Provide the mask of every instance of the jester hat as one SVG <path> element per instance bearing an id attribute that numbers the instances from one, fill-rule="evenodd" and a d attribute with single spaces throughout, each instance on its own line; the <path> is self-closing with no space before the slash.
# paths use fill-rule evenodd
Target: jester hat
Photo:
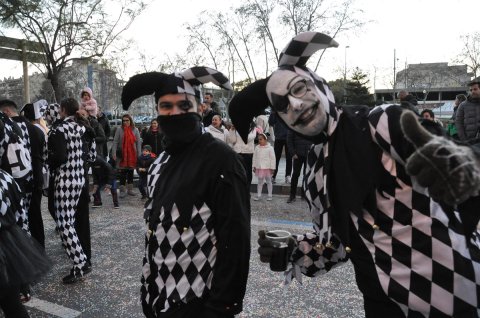
<path id="1" fill-rule="evenodd" d="M 201 100 L 202 98 L 200 87 L 201 84 L 212 83 L 227 90 L 232 90 L 232 87 L 227 77 L 220 72 L 212 68 L 196 66 L 180 72 L 176 72 L 171 74 L 167 74 L 159 72 L 151 72 L 135 75 L 129 79 L 123 88 L 121 99 L 124 110 L 128 110 L 132 102 L 141 96 L 154 94 L 155 98 L 155 103 L 158 103 L 158 99 L 162 96 L 169 94 L 175 94 L 182 93 L 192 95 Z"/>
<path id="2" fill-rule="evenodd" d="M 307 61 L 313 54 L 319 50 L 331 47 L 338 47 L 338 43 L 330 37 L 324 34 L 316 32 L 303 32 L 294 37 L 283 50 L 279 58 L 278 69 L 274 71 L 271 75 L 264 79 L 259 80 L 246 87 L 233 97 L 229 105 L 229 114 L 235 127 L 244 141 L 247 140 L 249 126 L 253 118 L 263 113 L 267 107 L 271 106 L 274 111 L 280 111 L 288 106 L 288 100 L 286 101 L 286 95 L 275 94 L 280 88 L 269 82 L 273 75 L 282 75 L 282 72 L 292 72 L 297 74 L 312 81 L 322 97 L 323 101 L 322 105 L 327 113 L 335 116 L 334 110 L 335 106 L 333 94 L 330 90 L 325 80 L 306 67 Z"/>

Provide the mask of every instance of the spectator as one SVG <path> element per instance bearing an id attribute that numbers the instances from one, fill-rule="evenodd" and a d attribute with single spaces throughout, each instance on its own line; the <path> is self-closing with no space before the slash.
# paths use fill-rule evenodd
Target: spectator
<path id="1" fill-rule="evenodd" d="M 142 148 L 142 153 L 139 157 L 137 161 L 137 172 L 139 176 L 139 180 L 138 187 L 143 199 L 147 198 L 147 194 L 146 190 L 147 184 L 147 176 L 148 170 L 150 166 L 153 162 L 157 156 L 152 152 L 152 147 L 148 145 L 144 145 Z"/>
<path id="2" fill-rule="evenodd" d="M 258 144 L 255 148 L 252 165 L 253 167 L 253 171 L 256 175 L 258 179 L 257 188 L 257 196 L 252 199 L 258 201 L 261 197 L 262 190 L 263 188 L 263 184 L 266 183 L 267 187 L 268 194 L 267 201 L 272 201 L 272 190 L 273 192 L 272 178 L 275 168 L 275 156 L 273 147 L 267 142 L 267 136 L 261 132 L 258 136 Z"/>
<path id="3" fill-rule="evenodd" d="M 245 173 L 238 156 L 224 143 L 203 132 L 201 119 L 196 110 L 200 96 L 199 88 L 190 83 L 208 80 L 231 90 L 229 82 L 221 73 L 209 68 L 196 67 L 183 72 L 169 75 L 157 72 L 135 75 L 123 86 L 122 101 L 125 110 L 136 97 L 154 92 L 158 111 L 159 126 L 164 134 L 165 151 L 156 159 L 149 170 L 148 179 L 148 199 L 145 205 L 145 216 L 148 228 L 146 239 L 141 294 L 142 306 L 146 317 L 168 317 L 197 318 L 232 317 L 241 311 L 248 272 L 250 249 L 250 215 Z M 201 76 L 206 73 L 213 76 Z"/>
<path id="4" fill-rule="evenodd" d="M 81 97 L 81 109 L 85 109 L 88 113 L 90 116 L 97 117 L 98 109 L 97 103 L 95 99 L 93 97 L 93 93 L 91 89 L 92 88 L 86 87 L 81 91 L 80 95 Z"/>
<path id="5" fill-rule="evenodd" d="M 448 122 L 447 131 L 448 131 L 448 135 L 457 140 L 459 139 L 458 132 L 455 123 L 457 111 L 459 106 L 462 102 L 466 100 L 466 96 L 463 94 L 458 94 L 454 102 L 453 114 Z"/>
<path id="6" fill-rule="evenodd" d="M 296 201 L 296 195 L 299 177 L 303 166 L 303 171 L 302 175 L 304 175 L 306 164 L 307 155 L 312 145 L 312 142 L 300 136 L 289 130 L 287 134 L 287 138 L 288 148 L 291 154 L 293 162 L 293 170 L 291 182 L 290 187 L 290 195 L 287 204 Z M 303 190 L 302 192 L 302 197 L 304 197 Z"/>
<path id="7" fill-rule="evenodd" d="M 477 143 L 479 142 L 475 140 L 480 137 L 480 80 L 476 79 L 468 84 L 469 88 L 469 94 L 466 101 L 462 102 L 459 106 L 456 114 L 455 125 L 457 129 L 458 135 L 460 140 L 470 142 Z"/>
<path id="8" fill-rule="evenodd" d="M 220 116 L 221 115 L 214 115 L 212 119 L 212 123 L 204 130 L 209 133 L 214 137 L 224 142 L 227 142 L 228 132 L 228 131 L 222 124 L 222 120 Z"/>
<path id="9" fill-rule="evenodd" d="M 427 130 L 436 135 L 446 136 L 446 132 L 443 126 L 442 122 L 435 118 L 435 116 L 434 112 L 430 109 L 423 109 L 420 115 L 426 122 L 424 126 Z"/>
<path id="10" fill-rule="evenodd" d="M 284 122 L 279 118 L 275 111 L 270 116 L 268 120 L 271 127 L 273 127 L 275 139 L 274 143 L 274 147 L 276 162 L 276 166 L 275 171 L 272 178 L 272 183 L 275 183 L 276 176 L 278 172 L 279 163 L 283 150 L 285 153 L 285 159 L 286 163 L 285 172 L 285 183 L 288 184 L 291 182 L 292 162 L 292 158 L 290 152 L 288 151 L 287 138 L 287 133 L 288 129 Z"/>
<path id="11" fill-rule="evenodd" d="M 212 109 L 212 106 L 216 105 L 213 101 L 213 94 L 209 93 L 206 93 L 204 97 L 204 101 L 203 106 L 204 109 L 202 117 L 203 117 L 202 122 L 204 127 L 209 127 L 207 126 L 211 125 L 213 116 L 218 115 L 220 115 L 216 110 Z"/>
<path id="12" fill-rule="evenodd" d="M 402 93 L 400 100 L 400 106 L 404 108 L 412 111 L 418 114 L 418 102 L 416 98 L 413 95 L 409 94 L 403 95 Z M 404 92 L 406 91 L 402 91 L 400 92 Z"/>
<path id="13" fill-rule="evenodd" d="M 133 121 L 131 116 L 127 114 L 122 116 L 122 126 L 117 129 L 116 130 L 112 145 L 112 158 L 116 161 L 118 172 L 120 176 L 120 198 L 124 198 L 126 194 L 134 196 L 133 187 L 133 174 L 134 170 L 137 166 L 137 160 L 138 156 L 141 152 L 141 141 L 140 134 Z"/>
<path id="14" fill-rule="evenodd" d="M 103 130 L 105 137 L 105 141 L 102 146 L 101 152 L 99 152 L 99 147 L 97 143 L 97 155 L 101 154 L 105 160 L 108 154 L 108 150 L 107 146 L 111 133 L 111 127 L 108 119 L 104 112 L 101 109 L 101 107 L 98 107 L 97 120 Z"/>
<path id="15" fill-rule="evenodd" d="M 103 206 L 102 202 L 101 193 L 103 189 L 109 190 L 112 196 L 113 205 L 115 209 L 118 209 L 119 207 L 116 176 L 114 168 L 102 157 L 97 155 L 96 159 L 92 166 L 93 174 L 93 183 L 94 181 L 93 194 L 94 202 L 92 206 L 95 208 Z"/>
<path id="16" fill-rule="evenodd" d="M 238 133 L 233 125 L 229 132 L 227 139 L 227 143 L 231 145 L 234 151 L 239 154 L 242 159 L 242 163 L 245 169 L 247 176 L 247 183 L 249 191 L 252 180 L 252 170 L 253 168 L 252 163 L 255 144 L 254 144 L 257 134 L 255 122 L 251 121 L 250 128 L 247 143 L 245 143 Z"/>
<path id="17" fill-rule="evenodd" d="M 159 129 L 157 119 L 153 119 L 151 122 L 150 126 L 147 131 L 145 131 L 142 141 L 142 149 L 145 145 L 149 145 L 151 148 L 151 152 L 156 156 L 158 156 L 162 151 L 163 153 L 162 139 L 163 141 L 163 135 Z"/>

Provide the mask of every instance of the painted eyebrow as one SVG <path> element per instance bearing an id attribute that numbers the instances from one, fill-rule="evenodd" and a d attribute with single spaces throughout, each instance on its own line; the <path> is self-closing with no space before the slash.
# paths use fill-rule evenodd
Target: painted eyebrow
<path id="1" fill-rule="evenodd" d="M 292 82 L 298 78 L 300 78 L 302 77 L 298 75 L 296 76 L 289 81 L 287 85 L 287 88 L 290 89 L 291 87 Z"/>

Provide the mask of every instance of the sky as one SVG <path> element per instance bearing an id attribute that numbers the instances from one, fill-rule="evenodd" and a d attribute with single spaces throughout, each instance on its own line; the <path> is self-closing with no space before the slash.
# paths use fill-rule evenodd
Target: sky
<path id="1" fill-rule="evenodd" d="M 396 66 L 397 72 L 404 68 L 405 64 L 443 62 L 452 63 L 462 47 L 461 35 L 480 31 L 478 20 L 480 13 L 480 0 L 356 0 L 356 5 L 364 11 L 362 18 L 370 22 L 361 29 L 342 34 L 336 39 L 340 46 L 328 50 L 317 72 L 329 81 L 342 77 L 346 63 L 348 75 L 356 65 L 370 75 L 370 88 L 388 88 L 393 80 L 394 50 L 396 51 Z M 177 0 L 173 1 L 153 0 L 145 12 L 138 17 L 124 36 L 133 38 L 138 48 L 148 56 L 172 55 L 176 52 L 181 52 L 185 46 L 186 39 L 180 36 L 183 24 L 194 19 L 201 11 L 214 8 L 226 11 L 233 5 L 237 5 L 239 0 Z M 2 60 L 0 79 L 8 75 L 21 76 L 21 62 Z M 283 44 L 278 40 L 281 47 L 286 44 L 292 36 L 287 35 Z M 132 69 L 128 71 L 133 75 L 136 70 Z"/>

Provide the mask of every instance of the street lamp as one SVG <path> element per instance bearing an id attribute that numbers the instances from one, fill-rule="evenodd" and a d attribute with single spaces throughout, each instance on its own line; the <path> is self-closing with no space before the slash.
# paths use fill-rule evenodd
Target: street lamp
<path id="1" fill-rule="evenodd" d="M 344 50 L 344 104 L 346 104 L 347 96 L 346 87 L 346 83 L 347 65 L 347 49 L 350 47 L 347 45 Z"/>
<path id="2" fill-rule="evenodd" d="M 426 99 L 427 95 L 426 94 L 427 92 L 424 88 L 423 93 L 423 99 L 424 109 L 425 107 Z"/>

